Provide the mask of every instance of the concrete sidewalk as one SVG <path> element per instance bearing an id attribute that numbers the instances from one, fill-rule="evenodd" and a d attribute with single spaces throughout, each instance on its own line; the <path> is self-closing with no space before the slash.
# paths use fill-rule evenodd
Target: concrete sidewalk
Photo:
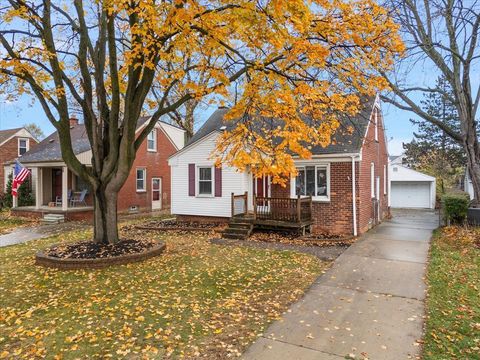
<path id="1" fill-rule="evenodd" d="M 330 270 L 316 281 L 302 299 L 291 307 L 280 320 L 272 324 L 261 337 L 243 355 L 243 359 L 284 359 L 321 360 L 353 358 L 358 359 L 414 359 L 420 355 L 420 347 L 417 341 L 421 339 L 423 330 L 424 302 L 426 289 L 424 278 L 431 234 L 438 225 L 438 216 L 433 211 L 394 211 L 394 218 L 382 224 L 365 235 L 338 258 Z"/>
<path id="2" fill-rule="evenodd" d="M 26 226 L 20 227 L 16 229 L 11 232 L 0 236 L 0 247 L 8 246 L 23 243 L 30 241 L 52 236 L 57 235 L 61 233 L 75 230 L 80 229 L 86 229 L 90 226 L 85 224 L 76 222 L 67 222 L 65 223 L 48 225 L 30 226 Z"/>

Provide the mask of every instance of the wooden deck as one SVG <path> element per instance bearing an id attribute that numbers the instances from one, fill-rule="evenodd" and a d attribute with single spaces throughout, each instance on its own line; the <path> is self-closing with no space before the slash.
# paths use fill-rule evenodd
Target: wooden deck
<path id="1" fill-rule="evenodd" d="M 312 214 L 312 197 L 287 198 L 269 197 L 253 197 L 253 212 L 248 212 L 248 192 L 241 195 L 236 195 L 232 193 L 232 218 L 243 218 L 247 221 L 251 222 L 256 228 L 267 228 L 280 229 L 284 228 L 293 229 L 300 229 L 303 233 L 313 225 Z"/>

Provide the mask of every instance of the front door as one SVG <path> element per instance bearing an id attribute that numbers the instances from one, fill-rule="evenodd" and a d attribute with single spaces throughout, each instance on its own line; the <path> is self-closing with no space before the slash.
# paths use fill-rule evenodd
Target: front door
<path id="1" fill-rule="evenodd" d="M 152 189 L 151 187 L 152 195 L 152 210 L 157 210 L 162 208 L 162 193 L 161 178 L 152 178 Z"/>
<path id="2" fill-rule="evenodd" d="M 256 197 L 270 197 L 271 195 L 270 182 L 270 177 L 266 176 L 258 178 L 253 177 L 253 192 Z M 257 200 L 257 205 L 258 207 L 262 207 L 265 212 L 268 208 L 268 202 L 266 201 Z"/>
<path id="3" fill-rule="evenodd" d="M 52 201 L 55 201 L 57 197 L 58 198 L 62 199 L 62 169 L 54 169 L 56 168 L 52 169 Z"/>

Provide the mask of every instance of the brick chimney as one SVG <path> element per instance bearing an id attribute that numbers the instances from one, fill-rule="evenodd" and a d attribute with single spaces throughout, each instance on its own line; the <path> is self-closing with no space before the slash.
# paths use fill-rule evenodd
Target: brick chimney
<path id="1" fill-rule="evenodd" d="M 70 126 L 72 127 L 78 125 L 79 122 L 76 116 L 77 115 L 72 115 L 69 120 L 70 122 Z"/>

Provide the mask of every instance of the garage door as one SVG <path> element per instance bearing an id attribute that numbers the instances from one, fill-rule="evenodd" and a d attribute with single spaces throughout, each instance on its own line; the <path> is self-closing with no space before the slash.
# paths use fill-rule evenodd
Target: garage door
<path id="1" fill-rule="evenodd" d="M 391 182 L 391 207 L 396 208 L 431 208 L 430 195 L 430 190 L 431 182 Z"/>

